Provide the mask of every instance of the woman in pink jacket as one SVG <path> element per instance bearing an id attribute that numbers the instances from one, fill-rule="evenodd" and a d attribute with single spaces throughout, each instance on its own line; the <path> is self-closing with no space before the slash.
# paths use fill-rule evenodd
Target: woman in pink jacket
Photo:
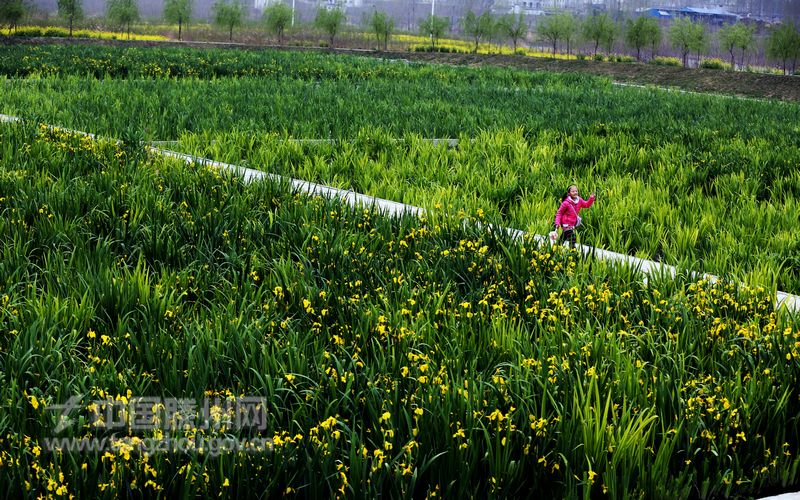
<path id="1" fill-rule="evenodd" d="M 562 232 L 559 242 L 560 245 L 565 241 L 569 241 L 571 247 L 575 248 L 576 242 L 576 237 L 575 228 L 581 224 L 581 218 L 579 215 L 581 209 L 591 207 L 595 200 L 595 193 L 592 193 L 588 200 L 581 199 L 576 185 L 571 185 L 563 196 L 561 204 L 556 212 L 555 221 L 556 228 L 561 228 Z"/>

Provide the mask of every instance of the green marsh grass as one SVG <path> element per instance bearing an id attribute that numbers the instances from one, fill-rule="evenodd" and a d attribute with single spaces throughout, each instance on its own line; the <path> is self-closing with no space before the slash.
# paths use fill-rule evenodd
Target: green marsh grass
<path id="1" fill-rule="evenodd" d="M 185 135 L 179 148 L 197 155 L 237 164 L 242 163 L 278 174 L 347 189 L 426 208 L 471 214 L 484 213 L 488 220 L 540 234 L 548 232 L 561 188 L 575 181 L 576 170 L 566 170 L 558 157 L 577 146 L 575 138 L 544 132 L 528 139 L 521 129 L 511 131 L 483 132 L 474 138 L 463 137 L 454 149 L 411 135 L 390 142 L 385 131 L 359 132 L 355 142 L 301 143 L 276 135 L 260 137 L 246 133 Z M 755 190 L 762 188 L 750 180 L 750 193 L 743 187 L 744 173 L 732 174 L 716 178 L 712 194 L 705 185 L 686 176 L 695 166 L 683 160 L 683 166 L 658 167 L 655 171 L 632 173 L 608 170 L 600 177 L 596 173 L 607 160 L 603 159 L 578 178 L 584 197 L 596 189 L 599 203 L 586 213 L 582 242 L 687 269 L 736 279 L 752 285 L 795 292 L 799 278 L 793 255 L 800 239 L 789 229 L 800 215 L 794 198 L 760 199 Z M 624 165 L 643 154 L 640 148 L 617 150 L 615 163 Z"/>
<path id="2" fill-rule="evenodd" d="M 514 496 L 536 489 L 549 496 L 575 498 L 599 495 L 665 497 L 745 496 L 798 485 L 799 401 L 793 387 L 800 368 L 800 327 L 797 316 L 774 310 L 768 290 L 661 277 L 642 283 L 631 268 L 577 257 L 575 252 L 515 243 L 502 233 L 486 233 L 478 222 L 462 225 L 461 216 L 389 219 L 265 182 L 249 184 L 213 168 L 191 165 L 59 131 L 21 124 L 0 126 L 0 205 L 3 294 L 0 298 L 0 357 L 3 400 L 10 402 L 0 414 L 0 480 L 12 494 L 174 495 L 189 497 L 233 492 L 322 496 Z M 113 431 L 92 425 L 91 400 L 155 398 L 234 398 L 262 396 L 267 408 L 264 434 L 274 441 L 270 453 L 138 453 L 135 440 L 160 435 L 247 438 L 248 429 L 207 427 L 190 420 L 187 427 L 116 432 L 121 441 L 105 453 L 52 453 L 44 447 L 59 421 L 46 406 L 81 397 L 81 414 L 59 436 L 112 437 Z"/>
<path id="3" fill-rule="evenodd" d="M 554 75 L 493 68 L 458 68 L 317 54 L 82 47 L 13 47 L 0 56 L 0 66 L 5 74 L 2 112 L 115 137 L 138 135 L 145 140 L 181 140 L 182 150 L 413 204 L 473 214 L 480 210 L 493 221 L 543 234 L 547 231 L 561 190 L 576 182 L 585 194 L 597 189 L 600 201 L 587 215 L 582 242 L 616 251 L 732 278 L 797 294 L 800 286 L 796 225 L 800 192 L 797 104 L 666 93 L 651 89 L 615 88 L 606 80 L 580 75 Z M 429 138 L 456 138 L 457 148 L 427 145 Z M 315 142 L 294 143 L 292 139 L 332 140 L 330 144 Z"/>

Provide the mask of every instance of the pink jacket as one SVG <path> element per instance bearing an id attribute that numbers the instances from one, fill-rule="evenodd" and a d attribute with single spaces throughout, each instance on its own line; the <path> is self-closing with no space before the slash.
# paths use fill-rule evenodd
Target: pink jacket
<path id="1" fill-rule="evenodd" d="M 595 200 L 595 196 L 591 196 L 587 201 L 579 197 L 577 204 L 568 197 L 564 200 L 557 211 L 555 218 L 555 222 L 556 226 L 566 225 L 570 226 L 566 229 L 573 229 L 578 222 L 579 213 L 581 209 L 591 207 Z"/>

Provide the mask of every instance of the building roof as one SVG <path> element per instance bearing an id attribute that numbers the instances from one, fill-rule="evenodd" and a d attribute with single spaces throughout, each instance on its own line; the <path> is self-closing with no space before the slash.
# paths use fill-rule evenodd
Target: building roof
<path id="1" fill-rule="evenodd" d="M 733 16 L 739 17 L 735 14 L 720 8 L 712 8 L 690 7 L 686 7 L 680 10 L 683 12 L 699 14 L 708 15 Z"/>
<path id="2" fill-rule="evenodd" d="M 647 12 L 650 16 L 667 17 L 672 17 L 677 14 L 713 17 L 717 17 L 741 19 L 740 15 L 718 8 L 684 7 L 683 8 L 667 7 L 647 7 L 638 9 L 636 10 L 640 12 Z"/>

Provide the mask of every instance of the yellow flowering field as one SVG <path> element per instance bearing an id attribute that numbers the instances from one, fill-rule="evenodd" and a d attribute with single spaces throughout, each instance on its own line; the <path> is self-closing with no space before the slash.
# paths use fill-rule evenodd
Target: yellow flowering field
<path id="1" fill-rule="evenodd" d="M 800 294 L 800 232 L 793 230 L 800 217 L 800 150 L 797 146 L 800 105 L 614 86 L 607 80 L 586 75 L 533 72 L 496 68 L 462 68 L 326 54 L 273 51 L 225 51 L 158 48 L 11 45 L 0 53 L 0 74 L 4 74 L 0 112 L 108 136 L 163 141 L 181 151 L 432 209 L 475 214 L 482 209 L 488 221 L 541 234 L 549 232 L 560 194 L 573 182 L 587 195 L 596 190 L 599 202 L 586 214 L 580 242 L 787 293 Z"/>
<path id="2" fill-rule="evenodd" d="M 295 193 L 287 186 L 267 182 L 250 184 L 210 167 L 183 164 L 147 153 L 136 141 L 108 142 L 26 122 L 0 125 L 0 279 L 0 355 L 3 407 L 0 417 L 0 480 L 9 495 L 60 497 L 279 495 L 324 497 L 437 496 L 518 497 L 537 491 L 546 497 L 637 497 L 660 498 L 746 496 L 798 486 L 800 324 L 796 315 L 774 310 L 770 291 L 686 279 L 652 279 L 645 285 L 633 270 L 584 259 L 564 248 L 544 248 L 481 229 L 483 214 L 475 212 L 467 223 L 447 216 L 389 219 L 368 210 Z"/>
<path id="3" fill-rule="evenodd" d="M 150 41 L 167 40 L 166 36 L 158 35 L 131 33 L 129 36 L 128 33 L 108 31 L 93 29 L 73 29 L 72 36 L 78 38 L 93 38 L 111 40 L 122 40 L 124 39 Z M 70 37 L 70 32 L 68 28 L 57 26 L 27 26 L 23 25 L 16 28 L 14 32 L 15 36 L 26 37 Z"/>

